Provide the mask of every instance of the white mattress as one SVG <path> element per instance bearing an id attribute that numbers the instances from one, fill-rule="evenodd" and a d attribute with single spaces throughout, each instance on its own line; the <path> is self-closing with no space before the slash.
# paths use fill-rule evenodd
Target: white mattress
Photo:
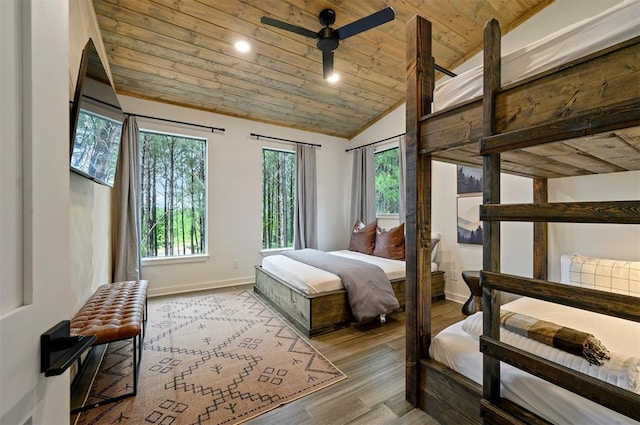
<path id="1" fill-rule="evenodd" d="M 502 86 L 521 80 L 616 44 L 640 35 L 640 2 L 636 0 L 627 0 L 599 14 L 576 23 L 522 48 L 506 54 L 502 58 Z M 480 96 L 483 90 L 483 66 L 478 66 L 438 85 L 434 93 L 434 112 Z"/>
<path id="2" fill-rule="evenodd" d="M 336 275 L 303 263 L 297 261 L 282 255 L 272 255 L 263 258 L 262 264 L 262 268 L 278 277 L 295 288 L 305 293 L 314 294 L 336 290 L 343 289 L 341 279 Z M 405 277 L 405 261 L 393 260 L 346 250 L 329 252 L 332 254 L 363 261 L 377 265 L 382 268 L 389 278 L 391 280 Z M 432 263 L 432 270 L 437 270 L 435 263 Z"/>
<path id="3" fill-rule="evenodd" d="M 639 423 L 597 404 L 506 364 L 501 364 L 502 396 L 519 404 L 555 424 L 580 425 L 623 424 L 637 424 Z M 528 298 L 521 298 L 503 306 L 503 309 L 517 312 L 594 334 L 613 353 L 637 357 L 640 353 L 640 324 L 612 317 Z M 483 365 L 482 355 L 479 351 L 479 343 L 477 338 L 471 336 L 462 329 L 462 322 L 458 322 L 442 331 L 433 339 L 429 352 L 432 358 L 478 383 L 482 385 Z"/>

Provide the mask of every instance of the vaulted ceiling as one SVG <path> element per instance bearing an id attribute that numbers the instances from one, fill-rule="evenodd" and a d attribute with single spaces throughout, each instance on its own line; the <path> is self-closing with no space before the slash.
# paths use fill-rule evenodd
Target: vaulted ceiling
<path id="1" fill-rule="evenodd" d="M 484 22 L 497 17 L 505 34 L 554 0 L 197 0 L 93 0 L 117 93 L 346 138 L 352 138 L 405 101 L 405 24 L 417 13 L 433 23 L 434 55 L 437 64 L 449 69 L 455 68 L 481 49 Z M 316 40 L 262 24 L 263 15 L 317 32 L 322 26 L 317 18 L 322 9 L 331 8 L 336 14 L 335 30 L 389 6 L 394 7 L 395 20 L 342 41 L 334 54 L 334 70 L 342 76 L 338 83 L 330 84 L 322 78 L 322 52 L 316 48 Z M 248 41 L 252 47 L 249 53 L 238 53 L 233 46 L 238 39 Z"/>

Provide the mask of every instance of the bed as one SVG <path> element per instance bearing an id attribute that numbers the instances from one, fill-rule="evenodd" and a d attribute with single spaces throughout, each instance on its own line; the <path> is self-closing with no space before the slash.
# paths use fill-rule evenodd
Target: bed
<path id="1" fill-rule="evenodd" d="M 302 263 L 282 255 L 271 255 L 263 258 L 262 264 L 255 267 L 256 279 L 254 290 L 273 307 L 286 317 L 306 336 L 314 336 L 348 326 L 354 321 L 345 290 L 339 276 Z M 390 281 L 395 295 L 402 310 L 405 302 L 405 262 L 349 250 L 331 251 L 333 255 L 360 260 L 380 266 L 385 272 Z M 432 251 L 433 260 L 431 268 L 434 282 L 432 296 L 435 300 L 444 299 L 445 272 L 438 270 L 439 250 Z M 439 246 L 440 233 L 433 233 L 434 246 Z"/>
<path id="2" fill-rule="evenodd" d="M 526 297 L 522 297 L 500 307 L 504 311 L 510 311 L 545 320 L 595 335 L 611 353 L 612 359 L 601 366 L 591 366 L 585 359 L 545 345 L 501 328 L 501 340 L 552 361 L 563 364 L 636 394 L 640 394 L 640 323 Z M 501 393 L 508 401 L 516 401 L 529 411 L 554 424 L 616 424 L 637 423 L 622 415 L 504 363 L 501 367 Z M 479 350 L 479 337 L 482 333 L 482 311 L 447 328 L 434 337 L 429 352 L 430 358 L 470 379 L 479 387 L 483 381 L 483 363 L 482 354 Z M 576 255 L 564 255 L 562 259 L 563 284 L 596 287 L 607 292 L 616 291 L 629 295 L 640 296 L 640 262 L 620 261 L 587 257 Z M 553 399 L 549 399 L 548 394 L 553 394 Z"/>
<path id="3" fill-rule="evenodd" d="M 635 297 L 625 294 L 604 292 L 597 288 L 569 286 L 547 280 L 548 245 L 547 222 L 640 224 L 640 201 L 548 203 L 547 187 L 548 178 L 640 170 L 640 68 L 640 28 L 637 24 L 638 2 L 626 1 L 600 15 L 563 30 L 556 40 L 568 40 L 569 45 L 582 46 L 582 42 L 608 35 L 605 43 L 576 49 L 575 55 L 532 70 L 530 74 L 511 79 L 501 62 L 508 64 L 512 58 L 502 58 L 500 50 L 500 27 L 494 19 L 485 26 L 484 66 L 476 80 L 482 81 L 481 96 L 469 98 L 462 95 L 451 104 L 432 113 L 435 79 L 431 46 L 431 24 L 418 16 L 407 23 L 407 191 L 406 288 L 406 399 L 444 424 L 489 423 L 550 423 L 520 400 L 503 397 L 501 386 L 504 382 L 501 363 L 517 367 L 581 397 L 587 398 L 630 421 L 638 421 L 639 396 L 604 383 L 595 382 L 582 374 L 562 366 L 557 366 L 499 340 L 500 293 L 505 292 L 594 312 L 637 323 L 640 319 L 640 308 Z M 431 230 L 431 164 L 432 160 L 483 167 L 484 190 L 480 216 L 484 222 L 482 280 L 484 333 L 478 338 L 482 356 L 482 385 L 430 356 L 431 336 L 431 301 L 422 294 L 430 292 L 429 265 L 429 247 L 424 238 Z M 500 225 L 502 221 L 534 222 L 533 279 L 500 273 Z M 534 199 L 532 204 L 500 204 L 500 175 L 501 171 L 533 178 Z M 529 47 L 514 53 L 525 60 Z M 542 44 L 555 42 L 551 35 Z M 526 66 L 518 65 L 515 70 L 526 70 Z"/>

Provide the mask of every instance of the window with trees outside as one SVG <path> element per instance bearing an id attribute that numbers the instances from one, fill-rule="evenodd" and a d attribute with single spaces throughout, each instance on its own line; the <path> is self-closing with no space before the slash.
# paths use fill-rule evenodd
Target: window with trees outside
<path id="1" fill-rule="evenodd" d="M 296 160 L 294 152 L 263 148 L 263 176 L 262 191 L 263 195 L 262 216 L 262 249 L 268 249 L 289 248 L 293 247 L 295 192 L 296 170 Z"/>
<path id="2" fill-rule="evenodd" d="M 399 168 L 399 147 L 379 151 L 374 153 L 375 169 L 376 215 L 391 214 L 398 214 L 400 197 L 399 188 L 399 181 L 400 177 Z"/>
<path id="3" fill-rule="evenodd" d="M 207 199 L 206 140 L 197 138 L 144 131 L 140 131 L 141 193 L 141 258 L 168 257 L 183 257 L 206 253 L 206 210 Z"/>

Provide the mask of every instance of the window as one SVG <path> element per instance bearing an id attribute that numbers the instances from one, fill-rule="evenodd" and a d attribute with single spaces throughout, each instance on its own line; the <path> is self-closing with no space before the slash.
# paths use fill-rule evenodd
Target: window
<path id="1" fill-rule="evenodd" d="M 400 176 L 399 169 L 399 147 L 379 151 L 374 154 L 375 168 L 376 215 L 387 214 L 399 214 L 399 180 Z"/>
<path id="2" fill-rule="evenodd" d="M 292 152 L 263 148 L 263 176 L 262 239 L 262 249 L 269 249 L 288 248 L 293 247 L 294 219 L 296 164 L 295 154 Z"/>
<path id="3" fill-rule="evenodd" d="M 188 256 L 206 253 L 206 140 L 202 139 L 144 131 L 140 131 L 141 185 L 141 255 L 144 258 Z"/>

